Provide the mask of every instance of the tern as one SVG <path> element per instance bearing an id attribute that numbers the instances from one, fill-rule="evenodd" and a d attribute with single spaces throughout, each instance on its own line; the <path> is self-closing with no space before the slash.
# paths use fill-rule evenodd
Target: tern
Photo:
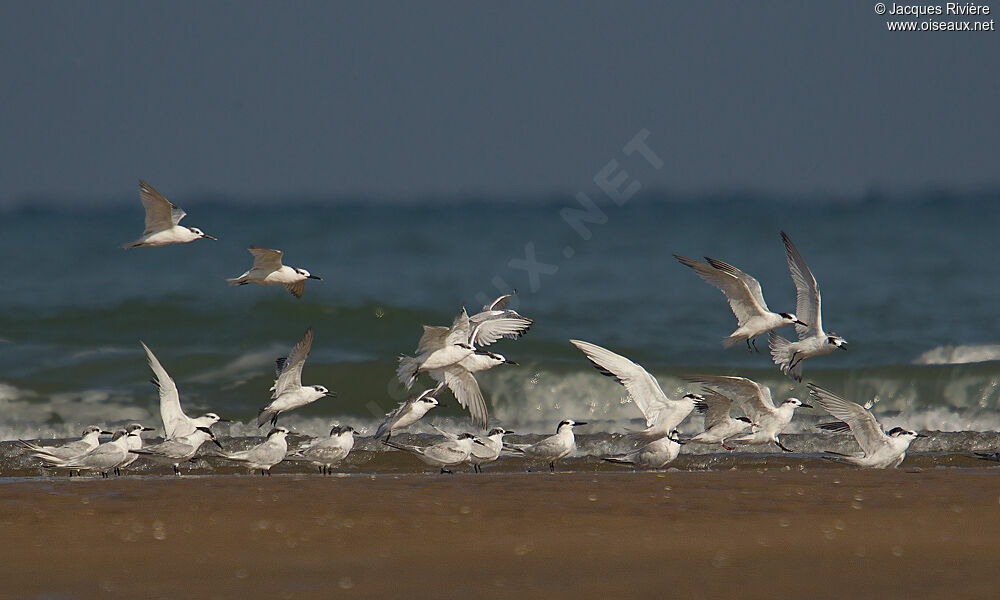
<path id="1" fill-rule="evenodd" d="M 490 430 L 486 436 L 482 437 L 475 437 L 481 444 L 474 444 L 469 456 L 468 462 L 473 465 L 475 472 L 482 472 L 481 465 L 485 463 L 492 462 L 498 459 L 503 450 L 503 435 L 515 433 L 499 427 Z M 433 427 L 448 439 L 457 439 L 458 435 Z"/>
<path id="2" fill-rule="evenodd" d="M 776 313 L 770 311 L 763 297 L 761 286 L 755 278 L 735 267 L 722 261 L 707 257 L 708 264 L 674 254 L 676 259 L 693 270 L 705 281 L 723 292 L 738 322 L 738 328 L 723 341 L 724 346 L 729 347 L 744 341 L 750 349 L 756 350 L 755 337 L 790 324 L 806 325 L 795 314 L 782 312 Z"/>
<path id="3" fill-rule="evenodd" d="M 385 435 L 385 439 L 389 439 L 394 431 L 404 429 L 418 421 L 429 411 L 440 404 L 432 395 L 435 389 L 427 389 L 415 397 L 408 399 L 391 412 L 387 414 L 385 419 L 379 426 L 374 437 L 379 438 Z"/>
<path id="4" fill-rule="evenodd" d="M 731 439 L 735 442 L 753 445 L 761 445 L 773 442 L 784 451 L 793 452 L 780 442 L 779 436 L 789 424 L 794 414 L 795 409 L 801 407 L 812 408 L 812 405 L 806 404 L 795 398 L 789 398 L 778 407 L 773 404 L 770 388 L 759 384 L 749 379 L 740 377 L 698 375 L 685 377 L 685 379 L 727 392 L 739 405 L 752 422 L 751 432 Z"/>
<path id="5" fill-rule="evenodd" d="M 482 311 L 469 317 L 471 329 L 474 334 L 470 339 L 470 343 L 477 347 L 490 345 L 503 338 L 510 339 L 516 339 L 524 335 L 532 327 L 533 321 L 506 307 L 512 296 L 516 293 L 516 289 L 513 293 L 501 296 L 489 304 L 483 306 Z"/>
<path id="6" fill-rule="evenodd" d="M 321 398 L 334 395 L 326 387 L 319 385 L 302 386 L 301 377 L 304 364 L 309 355 L 314 338 L 313 329 L 309 327 L 287 357 L 277 359 L 276 364 L 277 379 L 271 389 L 271 402 L 259 411 L 257 421 L 258 428 L 269 422 L 276 427 L 278 415 L 309 404 Z"/>
<path id="7" fill-rule="evenodd" d="M 129 457 L 128 438 L 133 436 L 138 437 L 138 432 L 129 433 L 123 429 L 115 432 L 111 442 L 102 444 L 82 455 L 65 459 L 47 460 L 46 467 L 67 469 L 71 471 L 97 471 L 101 473 L 102 477 L 107 478 L 109 474 L 119 468 Z"/>
<path id="8" fill-rule="evenodd" d="M 36 458 L 46 460 L 57 459 L 64 460 L 85 454 L 100 445 L 99 436 L 104 435 L 112 435 L 112 433 L 95 426 L 88 426 L 82 432 L 81 439 L 59 446 L 43 446 L 23 440 L 17 440 L 20 446 L 31 453 Z"/>
<path id="9" fill-rule="evenodd" d="M 409 389 L 420 372 L 426 372 L 439 383 L 431 395 L 437 394 L 445 385 L 452 391 L 460 405 L 468 410 L 474 424 L 485 430 L 488 422 L 488 413 L 485 400 L 473 373 L 488 369 L 501 364 L 518 364 L 498 354 L 483 350 L 476 350 L 469 340 L 476 338 L 466 311 L 464 307 L 450 328 L 424 326 L 424 333 L 419 341 L 416 356 L 400 356 L 397 372 L 398 379 Z"/>
<path id="10" fill-rule="evenodd" d="M 676 459 L 679 454 L 681 447 L 686 441 L 680 440 L 678 430 L 673 430 L 670 435 L 651 442 L 636 450 L 626 454 L 604 458 L 605 461 L 620 464 L 632 465 L 638 467 L 652 469 L 659 469 Z"/>
<path id="11" fill-rule="evenodd" d="M 238 277 L 225 280 L 232 286 L 249 284 L 270 285 L 283 285 L 295 298 L 301 298 L 304 293 L 306 279 L 322 280 L 320 276 L 313 275 L 306 270 L 301 268 L 286 266 L 282 264 L 283 251 L 262 248 L 252 245 L 247 249 L 254 257 L 253 267 Z"/>
<path id="12" fill-rule="evenodd" d="M 686 394 L 678 400 L 671 399 L 662 390 L 659 384 L 652 375 L 639 365 L 626 358 L 594 344 L 578 340 L 569 340 L 573 345 L 580 349 L 601 373 L 614 378 L 623 385 L 646 420 L 646 428 L 640 431 L 629 432 L 630 437 L 640 439 L 656 439 L 667 437 L 693 410 L 697 401 L 703 400 L 702 396 L 695 394 Z"/>
<path id="13" fill-rule="evenodd" d="M 122 470 L 137 460 L 140 455 L 131 453 L 132 450 L 142 449 L 143 441 L 141 435 L 142 431 L 154 431 L 154 428 L 149 428 L 137 423 L 133 423 L 125 427 L 125 431 L 130 434 L 127 438 L 127 449 L 130 453 L 122 463 L 115 470 L 116 475 L 120 475 Z"/>
<path id="14" fill-rule="evenodd" d="M 314 439 L 300 446 L 295 453 L 290 454 L 288 458 L 294 460 L 307 460 L 318 466 L 321 474 L 327 474 L 332 473 L 332 466 L 341 462 L 350 452 L 354 446 L 355 430 L 350 426 L 333 424 L 328 437 Z"/>
<path id="15" fill-rule="evenodd" d="M 560 422 L 557 427 L 556 434 L 545 438 L 535 444 L 511 445 L 507 448 L 522 454 L 529 459 L 540 459 L 549 461 L 550 472 L 555 472 L 555 462 L 572 454 L 576 451 L 576 447 L 574 431 L 574 426 L 586 425 L 587 423 L 567 419 Z"/>
<path id="16" fill-rule="evenodd" d="M 210 427 L 218 422 L 231 422 L 227 419 L 223 419 L 216 414 L 211 412 L 196 418 L 192 418 L 186 415 L 181 407 L 178 389 L 175 383 L 147 345 L 139 341 L 147 355 L 148 363 L 154 374 L 154 379 L 150 380 L 158 389 L 160 400 L 160 413 L 164 428 L 164 439 L 168 440 L 193 434 L 198 427 Z"/>
<path id="17" fill-rule="evenodd" d="M 448 439 L 430 446 L 422 447 L 398 443 L 390 440 L 383 440 L 384 444 L 393 448 L 409 452 L 415 455 L 428 465 L 439 467 L 442 473 L 450 473 L 447 467 L 456 466 L 466 461 L 469 457 L 474 444 L 481 444 L 472 434 L 464 433 L 453 439 Z"/>
<path id="18" fill-rule="evenodd" d="M 284 427 L 276 427 L 270 430 L 264 442 L 247 450 L 220 453 L 221 457 L 228 460 L 245 463 L 252 471 L 260 471 L 262 475 L 270 475 L 270 469 L 285 459 L 287 452 L 287 435 L 291 432 Z"/>
<path id="19" fill-rule="evenodd" d="M 708 444 L 720 443 L 725 450 L 735 450 L 725 444 L 725 440 L 738 435 L 751 426 L 751 421 L 746 415 L 734 418 L 730 416 L 730 410 L 732 403 L 732 399 L 712 389 L 706 389 L 703 393 L 703 400 L 696 402 L 696 411 L 705 414 L 705 431 L 704 431 L 686 441 Z"/>
<path id="20" fill-rule="evenodd" d="M 188 243 L 203 238 L 214 240 L 218 239 L 206 234 L 197 228 L 180 226 L 179 222 L 187 215 L 182 209 L 167 200 L 147 183 L 140 180 L 140 197 L 145 209 L 145 229 L 141 238 L 133 242 L 122 245 L 126 249 L 136 247 L 154 247 L 182 243 Z"/>
<path id="21" fill-rule="evenodd" d="M 810 383 L 809 387 L 812 399 L 840 422 L 820 424 L 820 428 L 830 431 L 843 431 L 850 430 L 862 450 L 862 454 L 848 455 L 827 451 L 832 459 L 862 467 L 881 469 L 898 467 L 905 458 L 907 450 L 914 439 L 928 436 L 897 426 L 886 433 L 872 413 L 864 407 L 840 397 L 825 389 Z"/>
<path id="22" fill-rule="evenodd" d="M 193 459 L 202 445 L 210 440 L 222 450 L 221 445 L 208 427 L 200 426 L 191 434 L 167 440 L 159 444 L 145 447 L 141 449 L 130 450 L 129 452 L 143 456 L 161 464 L 171 464 L 176 475 L 181 476 L 179 464 Z"/>
<path id="23" fill-rule="evenodd" d="M 847 340 L 833 333 L 823 331 L 821 311 L 821 296 L 817 281 L 798 250 L 785 232 L 781 232 L 791 276 L 797 290 L 797 313 L 809 323 L 809 325 L 795 325 L 799 341 L 791 342 L 773 332 L 769 333 L 769 344 L 773 361 L 787 375 L 798 381 L 802 380 L 802 361 L 807 358 L 828 354 L 838 349 L 847 350 Z"/>

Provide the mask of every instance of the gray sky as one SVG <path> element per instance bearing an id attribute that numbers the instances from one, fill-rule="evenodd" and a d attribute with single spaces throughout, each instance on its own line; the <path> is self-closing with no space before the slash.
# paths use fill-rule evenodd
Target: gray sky
<path id="1" fill-rule="evenodd" d="M 649 186 L 694 192 L 749 188 L 767 193 L 859 195 L 873 189 L 899 193 L 928 188 L 969 189 L 999 186 L 1000 32 L 889 32 L 870 2 L 397 3 L 277 2 L 7 2 L 0 6 L 0 92 L 4 114 L 0 122 L 0 203 L 35 196 L 134 198 L 137 177 L 145 178 L 173 198 L 210 191 L 233 197 L 409 197 L 564 193 L 586 188 L 593 174 L 640 128 L 651 131 L 649 142 L 667 162 L 665 168 L 642 179 Z"/>

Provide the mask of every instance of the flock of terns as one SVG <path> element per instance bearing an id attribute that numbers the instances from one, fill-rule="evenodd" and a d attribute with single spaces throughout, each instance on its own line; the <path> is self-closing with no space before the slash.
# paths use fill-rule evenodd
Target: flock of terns
<path id="1" fill-rule="evenodd" d="M 77 473 L 85 471 L 117 474 L 140 458 L 167 465 L 180 475 L 180 465 L 193 459 L 206 442 L 219 446 L 211 456 L 239 463 L 264 474 L 283 460 L 309 461 L 327 474 L 351 452 L 358 432 L 346 425 L 334 424 L 328 436 L 309 440 L 290 453 L 286 437 L 292 432 L 276 423 L 282 414 L 334 394 L 322 385 L 302 385 L 302 372 L 315 338 L 311 326 L 288 355 L 276 361 L 276 376 L 269 403 L 260 409 L 256 426 L 272 426 L 264 442 L 242 451 L 225 451 L 210 428 L 223 419 L 213 412 L 192 419 L 181 408 L 177 386 L 148 346 L 142 343 L 159 392 L 164 442 L 144 447 L 141 434 L 152 429 L 136 423 L 111 433 L 93 425 L 85 429 L 81 439 L 58 447 L 20 440 L 21 446 L 45 467 Z M 515 444 L 503 441 L 510 432 L 496 426 L 484 436 L 441 431 L 442 441 L 423 447 L 393 441 L 392 434 L 412 426 L 438 404 L 437 396 L 447 387 L 478 427 L 485 430 L 489 422 L 487 405 L 474 374 L 502 365 L 518 364 L 485 348 L 503 339 L 516 339 L 528 331 L 533 322 L 507 306 L 513 294 L 507 294 L 470 316 L 464 308 L 449 327 L 425 326 L 414 355 L 399 356 L 397 377 L 410 390 L 423 372 L 437 382 L 389 413 L 373 435 L 386 447 L 409 452 L 442 471 L 466 463 L 477 470 L 505 453 L 548 464 L 553 471 L 556 462 L 577 452 L 573 428 L 586 423 L 567 419 L 560 422 L 555 434 L 533 444 Z M 640 446 L 627 454 L 603 457 L 606 461 L 643 468 L 662 468 L 675 459 L 686 442 L 717 444 L 730 451 L 730 444 L 771 445 L 791 453 L 778 437 L 790 423 L 797 408 L 813 406 L 791 397 L 776 407 L 769 388 L 744 377 L 696 375 L 685 378 L 702 389 L 675 399 L 668 397 L 651 374 L 628 358 L 586 341 L 570 340 L 600 372 L 621 382 L 645 420 L 646 428 L 626 434 Z M 756 338 L 767 333 L 772 360 L 785 374 L 801 383 L 804 360 L 848 347 L 845 338 L 823 331 L 819 284 L 790 238 L 781 232 L 789 268 L 797 292 L 796 313 L 770 311 L 757 279 L 724 261 L 706 257 L 707 263 L 676 255 L 677 260 L 724 293 L 738 322 L 737 329 L 722 341 L 727 347 L 743 343 L 756 352 Z M 809 383 L 810 399 L 838 420 L 817 426 L 826 431 L 853 433 L 861 451 L 851 455 L 828 453 L 826 457 L 864 467 L 882 468 L 899 466 L 918 432 L 897 427 L 885 432 L 870 410 L 874 400 L 863 406 Z M 186 213 L 140 180 L 140 196 L 146 212 L 144 235 L 124 248 L 153 247 L 215 238 L 196 228 L 178 225 Z M 303 269 L 283 265 L 281 251 L 249 246 L 255 264 L 229 284 L 282 285 L 300 299 L 307 279 L 322 279 Z M 705 415 L 705 431 L 683 440 L 676 428 L 695 410 Z M 774 332 L 785 325 L 795 325 L 798 341 L 789 341 Z M 744 415 L 731 416 L 734 402 Z M 111 441 L 100 443 L 101 435 L 113 435 Z"/>

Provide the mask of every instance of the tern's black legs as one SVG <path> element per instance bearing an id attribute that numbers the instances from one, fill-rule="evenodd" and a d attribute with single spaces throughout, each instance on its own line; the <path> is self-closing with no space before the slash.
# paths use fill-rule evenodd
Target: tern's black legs
<path id="1" fill-rule="evenodd" d="M 550 471 L 551 472 L 553 472 L 554 474 L 555 469 L 554 465 L 554 461 L 553 461 L 549 463 Z"/>
<path id="2" fill-rule="evenodd" d="M 781 449 L 786 452 L 793 452 L 795 451 L 791 450 L 785 446 L 779 441 L 776 438 L 775 443 L 780 449 Z"/>
<path id="3" fill-rule="evenodd" d="M 441 474 L 452 474 L 452 471 L 448 469 L 442 467 L 440 473 Z"/>

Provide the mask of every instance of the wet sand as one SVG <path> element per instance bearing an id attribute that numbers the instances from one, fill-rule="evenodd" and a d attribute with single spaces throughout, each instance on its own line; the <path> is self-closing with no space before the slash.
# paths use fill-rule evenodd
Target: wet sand
<path id="1" fill-rule="evenodd" d="M 759 470 L 647 473 L 619 472 L 356 475 L 338 477 L 298 474 L 272 476 L 149 477 L 0 480 L 0 529 L 2 533 L 0 597 L 90 598 L 115 596 L 179 598 L 480 597 L 612 598 L 624 595 L 676 598 L 994 597 L 1000 584 L 997 542 L 1000 537 L 1000 468 L 867 471 L 840 468 L 796 470 Z"/>

